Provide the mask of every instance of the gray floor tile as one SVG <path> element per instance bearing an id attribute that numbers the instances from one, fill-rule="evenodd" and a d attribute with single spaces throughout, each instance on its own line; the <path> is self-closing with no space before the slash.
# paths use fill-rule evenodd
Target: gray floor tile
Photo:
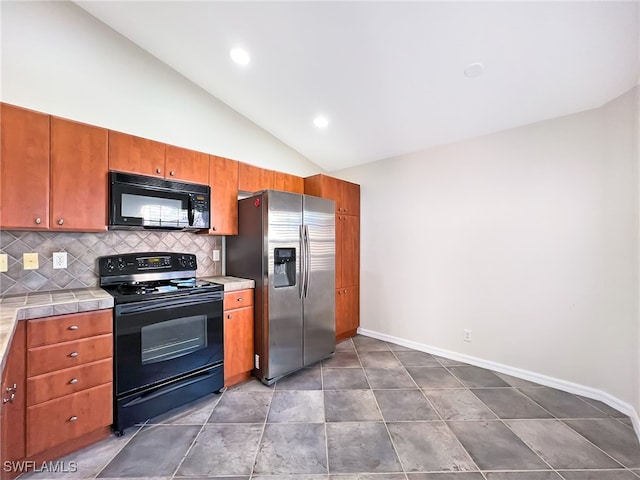
<path id="1" fill-rule="evenodd" d="M 506 419 L 520 419 L 551 418 L 552 416 L 529 398 L 514 388 L 490 388 L 486 389 L 476 389 L 472 390 L 474 394 L 488 406 L 499 418 Z"/>
<path id="2" fill-rule="evenodd" d="M 379 368 L 400 368 L 402 365 L 392 351 L 367 351 L 358 354 L 361 362 L 364 367 Z"/>
<path id="3" fill-rule="evenodd" d="M 417 384 L 419 386 L 425 388 L 462 388 L 463 386 L 460 382 L 443 367 L 406 367 L 409 373 Z"/>
<path id="4" fill-rule="evenodd" d="M 560 471 L 559 473 L 563 476 L 565 480 L 637 480 L 633 473 L 627 470 L 595 470 L 587 471 L 581 470 L 583 471 Z"/>
<path id="5" fill-rule="evenodd" d="M 351 339 L 350 338 L 341 341 L 337 343 L 335 348 L 335 352 L 353 352 L 355 351 L 355 347 Z"/>
<path id="6" fill-rule="evenodd" d="M 335 390 L 335 391 L 324 391 L 325 414 L 327 422 L 350 422 L 381 421 L 382 417 L 376 403 L 375 398 L 371 390 Z"/>
<path id="7" fill-rule="evenodd" d="M 350 474 L 330 475 L 329 478 L 331 480 L 405 480 L 406 478 L 404 474 L 398 473 L 383 473 L 373 474 L 359 473 L 357 474 Z"/>
<path id="8" fill-rule="evenodd" d="M 267 386 L 262 383 L 256 378 L 253 377 L 243 382 L 235 385 L 227 389 L 227 392 L 246 391 L 269 392 L 275 390 L 275 385 L 271 385 Z"/>
<path id="9" fill-rule="evenodd" d="M 623 418 L 617 420 L 624 424 L 628 426 L 633 428 L 633 424 L 631 419 L 629 418 Z"/>
<path id="10" fill-rule="evenodd" d="M 512 376 L 498 372 L 494 372 L 495 374 L 511 386 L 514 387 L 540 387 L 543 386 L 534 382 L 522 379 Z"/>
<path id="11" fill-rule="evenodd" d="M 366 368 L 365 371 L 370 386 L 374 389 L 396 389 L 400 388 L 405 389 L 410 388 L 416 388 L 416 384 L 404 368 Z"/>
<path id="12" fill-rule="evenodd" d="M 364 352 L 379 351 L 390 351 L 389 347 L 387 343 L 383 341 L 369 337 L 358 335 L 352 339 L 356 349 L 359 354 Z"/>
<path id="13" fill-rule="evenodd" d="M 384 423 L 330 423 L 326 425 L 329 463 L 329 470 L 330 474 L 341 473 L 366 472 L 370 473 L 379 472 L 402 472 L 402 468 L 395 452 Z"/>
<path id="14" fill-rule="evenodd" d="M 537 472 L 494 472 L 486 473 L 487 480 L 561 480 L 561 477 L 556 473 L 552 471 L 541 471 Z"/>
<path id="15" fill-rule="evenodd" d="M 408 347 L 390 342 L 387 342 L 387 345 L 390 350 L 395 351 L 415 351 L 415 350 Z"/>
<path id="16" fill-rule="evenodd" d="M 437 367 L 441 366 L 439 362 L 431 355 L 427 353 L 415 351 L 395 351 L 394 353 L 397 358 L 404 366 L 422 366 Z"/>
<path id="17" fill-rule="evenodd" d="M 369 389 L 369 384 L 362 368 L 323 368 L 322 370 L 323 380 L 323 390 L 349 389 Z"/>
<path id="18" fill-rule="evenodd" d="M 408 473 L 406 477 L 410 480 L 485 480 L 481 473 L 475 472 L 436 472 L 434 473 Z"/>
<path id="19" fill-rule="evenodd" d="M 354 349 L 353 351 L 336 352 L 331 358 L 327 359 L 322 362 L 323 367 L 338 368 L 360 368 L 361 364 L 357 354 Z"/>
<path id="20" fill-rule="evenodd" d="M 262 433 L 263 424 L 210 424 L 205 426 L 177 472 L 178 476 L 251 475 L 253 464 Z"/>
<path id="21" fill-rule="evenodd" d="M 415 421 L 438 420 L 439 416 L 426 399 L 422 391 L 416 388 L 411 390 L 373 390 L 375 396 L 383 417 L 386 422 L 397 421 Z"/>
<path id="22" fill-rule="evenodd" d="M 565 420 L 565 423 L 615 459 L 627 468 L 640 468 L 640 444 L 633 430 L 627 428 L 619 422 L 614 419 L 604 419 L 584 420 Z"/>
<path id="23" fill-rule="evenodd" d="M 329 480 L 329 475 L 313 474 L 307 475 L 287 475 L 285 480 Z M 251 477 L 251 480 L 282 480 L 282 475 L 255 475 Z M 234 478 L 229 480 L 235 480 Z M 183 480 L 181 479 L 176 479 L 177 480 Z"/>
<path id="24" fill-rule="evenodd" d="M 468 366 L 469 364 L 464 362 L 435 355 L 432 356 L 442 364 L 440 365 L 447 366 Z"/>
<path id="25" fill-rule="evenodd" d="M 558 420 L 509 420 L 505 423 L 528 445 L 555 469 L 595 469 L 619 468 L 622 466 L 602 452 L 566 425 Z"/>
<path id="26" fill-rule="evenodd" d="M 542 460 L 510 430 L 500 421 L 478 422 L 467 422 L 448 422 L 449 426 L 472 457 L 481 470 L 538 470 L 549 469 L 548 465 Z"/>
<path id="27" fill-rule="evenodd" d="M 417 422 L 387 423 L 389 431 L 403 466 L 406 472 L 443 471 L 461 471 L 478 470 L 467 453 L 460 445 L 452 433 L 444 422 Z"/>
<path id="28" fill-rule="evenodd" d="M 519 388 L 519 390 L 540 405 L 546 410 L 558 418 L 597 418 L 606 417 L 607 415 L 599 410 L 583 401 L 573 394 L 547 387 L 541 388 Z"/>
<path id="29" fill-rule="evenodd" d="M 173 424 L 177 425 L 181 424 L 200 425 L 204 425 L 208 420 L 214 408 L 223 396 L 219 394 L 210 394 L 202 398 L 183 406 L 178 407 L 156 417 L 150 419 L 145 425 L 162 424 Z"/>
<path id="30" fill-rule="evenodd" d="M 260 445 L 254 469 L 254 474 L 267 475 L 312 474 L 328 474 L 325 432 L 324 424 L 310 424 L 267 424 Z"/>
<path id="31" fill-rule="evenodd" d="M 426 396 L 444 420 L 488 420 L 497 418 L 480 400 L 467 389 L 443 389 L 437 390 L 425 389 L 424 391 Z"/>
<path id="32" fill-rule="evenodd" d="M 314 366 L 309 368 L 304 368 L 288 375 L 277 381 L 276 386 L 276 390 L 322 390 L 321 368 L 318 366 Z"/>
<path id="33" fill-rule="evenodd" d="M 308 390 L 301 391 L 276 391 L 273 397 L 267 418 L 267 422 L 272 423 L 322 423 L 325 421 L 324 412 L 324 400 L 322 391 Z"/>
<path id="34" fill-rule="evenodd" d="M 181 477 L 177 476 L 172 478 L 176 480 L 250 480 L 251 476 L 210 476 L 202 477 L 204 476 L 188 477 Z"/>
<path id="35" fill-rule="evenodd" d="M 492 371 L 478 367 L 472 366 L 451 366 L 453 367 L 448 367 L 449 371 L 459 379 L 463 384 L 469 388 L 498 387 L 508 387 L 509 385 Z"/>
<path id="36" fill-rule="evenodd" d="M 627 415 L 606 404 L 602 402 L 597 400 L 579 396 L 579 398 L 588 403 L 612 417 L 619 418 L 629 418 Z"/>
<path id="37" fill-rule="evenodd" d="M 273 391 L 262 392 L 260 391 L 226 391 L 215 407 L 208 421 L 210 423 L 263 423 L 266 418 L 271 400 L 273 396 Z"/>
<path id="38" fill-rule="evenodd" d="M 168 476 L 173 475 L 180 462 L 193 442 L 201 427 L 189 425 L 160 425 L 142 428 L 102 471 L 97 477 L 102 478 L 118 478 Z"/>

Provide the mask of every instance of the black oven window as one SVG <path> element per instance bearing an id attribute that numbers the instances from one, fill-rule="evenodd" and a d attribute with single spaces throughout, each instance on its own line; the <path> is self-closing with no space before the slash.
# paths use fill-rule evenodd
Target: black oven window
<path id="1" fill-rule="evenodd" d="M 195 316 L 183 317 L 166 321 L 143 327 L 141 330 L 142 364 L 150 364 L 172 359 L 187 355 L 207 347 L 207 315 L 197 315 Z"/>

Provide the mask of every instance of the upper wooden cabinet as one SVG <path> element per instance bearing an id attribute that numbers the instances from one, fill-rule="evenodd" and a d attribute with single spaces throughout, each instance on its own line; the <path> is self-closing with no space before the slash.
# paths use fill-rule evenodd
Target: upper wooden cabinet
<path id="1" fill-rule="evenodd" d="M 238 190 L 246 192 L 255 192 L 274 188 L 274 171 L 265 169 L 244 163 L 240 162 L 239 164 L 238 183 Z"/>
<path id="2" fill-rule="evenodd" d="M 166 145 L 165 158 L 165 178 L 201 184 L 207 184 L 209 177 L 209 155 L 204 153 L 191 150 L 170 145 Z"/>
<path id="3" fill-rule="evenodd" d="M 75 231 L 103 231 L 107 229 L 107 209 L 108 131 L 105 129 L 53 117 L 51 117 L 51 177 L 50 181 L 51 191 L 51 229 Z"/>
<path id="4" fill-rule="evenodd" d="M 304 179 L 304 193 L 334 200 L 336 203 L 336 213 L 341 214 L 355 215 L 360 216 L 360 186 L 356 184 L 331 177 L 322 174 L 318 174 Z"/>
<path id="5" fill-rule="evenodd" d="M 11 229 L 47 229 L 49 225 L 49 170 L 50 116 L 5 104 L 0 104 L 0 228 Z"/>
<path id="6" fill-rule="evenodd" d="M 304 193 L 304 179 L 301 177 L 276 171 L 274 174 L 274 184 L 273 189 L 278 190 L 302 194 Z"/>
<path id="7" fill-rule="evenodd" d="M 209 182 L 211 189 L 211 217 L 209 233 L 219 235 L 237 235 L 238 231 L 238 205 L 237 201 L 238 193 L 238 162 L 236 161 L 211 155 L 210 160 Z"/>
<path id="8" fill-rule="evenodd" d="M 146 175 L 164 178 L 165 174 L 165 144 L 151 140 L 113 131 L 109 131 L 109 170 L 115 170 L 137 174 Z"/>

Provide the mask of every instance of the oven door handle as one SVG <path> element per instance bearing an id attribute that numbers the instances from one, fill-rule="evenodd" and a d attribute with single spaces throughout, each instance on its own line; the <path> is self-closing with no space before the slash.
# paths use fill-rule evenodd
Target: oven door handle
<path id="1" fill-rule="evenodd" d="M 118 305 L 118 314 L 126 314 L 143 313 L 149 311 L 154 311 L 159 308 L 163 308 L 183 307 L 218 301 L 222 302 L 223 298 L 222 292 L 216 292 L 215 294 L 209 295 L 199 295 L 196 297 L 169 298 L 165 297 L 162 299 L 125 304 Z"/>

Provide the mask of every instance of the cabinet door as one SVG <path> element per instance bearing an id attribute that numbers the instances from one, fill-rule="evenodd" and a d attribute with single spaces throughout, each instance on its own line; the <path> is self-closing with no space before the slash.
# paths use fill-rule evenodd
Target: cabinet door
<path id="1" fill-rule="evenodd" d="M 107 184 L 108 160 L 108 130 L 88 125 L 53 117 L 51 123 L 51 228 L 57 230 L 86 231 L 105 231 L 107 227 L 107 201 L 108 197 Z"/>
<path id="2" fill-rule="evenodd" d="M 240 162 L 239 165 L 238 190 L 251 193 L 268 189 L 273 189 L 274 183 L 274 173 L 273 171 L 250 165 Z"/>
<path id="3" fill-rule="evenodd" d="M 114 131 L 109 131 L 109 169 L 125 172 L 152 176 L 164 178 L 165 154 L 165 144 L 142 138 Z"/>
<path id="4" fill-rule="evenodd" d="M 340 231 L 339 244 L 341 263 L 340 273 L 341 275 L 340 285 L 345 286 L 353 286 L 359 284 L 359 275 L 360 261 L 359 257 L 360 247 L 360 232 L 359 217 L 348 215 L 339 215 Z"/>
<path id="5" fill-rule="evenodd" d="M 4 104 L 0 104 L 0 227 L 8 229 L 47 229 L 49 225 L 49 170 L 50 116 Z"/>
<path id="6" fill-rule="evenodd" d="M 9 349 L 7 360 L 2 378 L 1 389 L 2 402 L 0 406 L 2 410 L 0 429 L 0 456 L 2 461 L 15 461 L 21 459 L 25 456 L 25 422 L 26 400 L 26 360 L 25 356 L 26 344 L 25 321 L 18 321 L 13 339 Z M 3 470 L 2 478 L 8 478 L 12 476 Z M 16 395 L 10 401 L 11 395 Z"/>
<path id="7" fill-rule="evenodd" d="M 344 181 L 346 182 L 342 182 L 342 203 L 340 208 L 343 208 L 342 213 L 358 216 L 360 215 L 360 186 L 356 184 Z"/>
<path id="8" fill-rule="evenodd" d="M 166 145 L 165 160 L 165 177 L 170 180 L 177 180 L 207 185 L 209 182 L 209 155 L 207 154 L 174 146 L 170 145 Z"/>
<path id="9" fill-rule="evenodd" d="M 359 291 L 358 287 L 348 287 L 336 290 L 336 340 L 341 340 L 355 334 L 359 324 Z"/>
<path id="10" fill-rule="evenodd" d="M 241 309 L 228 310 L 224 312 L 224 365 L 225 387 L 234 383 L 234 377 L 247 373 L 253 368 L 254 343 L 253 307 L 239 308 Z"/>
<path id="11" fill-rule="evenodd" d="M 210 156 L 210 164 L 209 183 L 211 190 L 211 227 L 209 233 L 221 235 L 237 235 L 238 231 L 238 205 L 237 201 L 238 193 L 238 162 L 233 160 L 215 156 Z"/>
<path id="12" fill-rule="evenodd" d="M 273 189 L 278 190 L 295 193 L 304 194 L 304 178 L 293 175 L 280 172 L 274 172 L 274 184 Z"/>

